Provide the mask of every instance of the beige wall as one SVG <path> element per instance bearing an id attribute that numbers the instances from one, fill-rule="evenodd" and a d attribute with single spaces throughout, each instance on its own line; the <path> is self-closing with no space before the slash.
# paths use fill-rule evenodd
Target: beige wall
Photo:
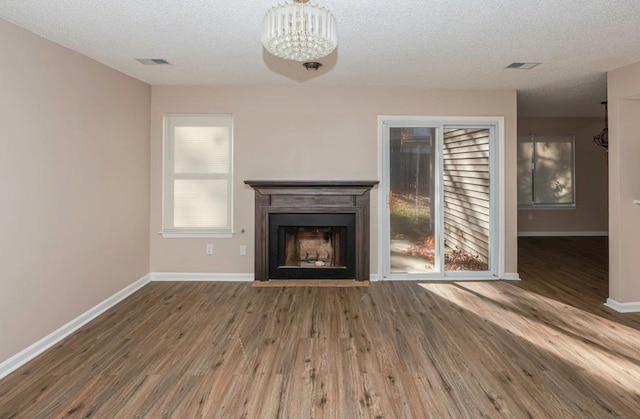
<path id="1" fill-rule="evenodd" d="M 640 200 L 640 63 L 628 66 L 608 72 L 609 128 L 610 132 L 609 163 L 610 248 L 610 270 L 609 275 L 610 297 L 619 303 L 640 302 L 640 205 L 634 205 L 633 200 Z"/>
<path id="2" fill-rule="evenodd" d="M 0 19 L 0 112 L 2 122 L 0 162 L 0 256 L 0 362 L 7 359 L 86 311 L 149 272 L 148 192 L 150 87 L 144 84 Z"/>
<path id="3" fill-rule="evenodd" d="M 507 193 L 506 272 L 517 272 L 515 175 L 516 171 L 515 147 L 516 131 L 516 92 L 512 90 L 492 91 L 432 90 L 361 87 L 357 88 L 267 87 L 152 87 L 151 126 L 151 215 L 150 221 L 151 272 L 253 273 L 253 190 L 242 183 L 248 179 L 378 179 L 378 148 L 377 115 L 481 116 L 504 116 L 506 123 L 506 171 Z M 237 233 L 233 239 L 173 239 L 160 237 L 161 221 L 162 113 L 230 113 L 234 114 L 235 132 L 234 226 Z M 377 188 L 372 194 L 372 273 L 377 273 L 378 219 Z M 214 243 L 214 256 L 205 255 L 205 243 Z M 248 245 L 248 256 L 239 256 L 240 244 Z"/>
<path id="4" fill-rule="evenodd" d="M 594 144 L 593 137 L 604 128 L 604 107 L 603 118 L 518 118 L 518 135 L 575 135 L 575 164 L 576 208 L 572 210 L 518 210 L 518 232 L 530 233 L 535 232 L 550 232 L 603 233 L 608 230 L 608 180 L 607 152 Z"/>

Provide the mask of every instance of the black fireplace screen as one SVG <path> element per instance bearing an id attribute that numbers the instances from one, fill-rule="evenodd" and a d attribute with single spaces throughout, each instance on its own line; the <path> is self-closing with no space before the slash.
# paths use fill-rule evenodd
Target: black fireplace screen
<path id="1" fill-rule="evenodd" d="M 355 267 L 355 214 L 310 214 L 272 213 L 269 217 L 269 265 L 270 279 L 346 279 L 354 277 Z"/>

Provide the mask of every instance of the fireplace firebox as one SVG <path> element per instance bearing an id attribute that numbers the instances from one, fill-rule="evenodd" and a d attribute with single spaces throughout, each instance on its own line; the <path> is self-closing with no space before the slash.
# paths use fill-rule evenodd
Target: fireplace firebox
<path id="1" fill-rule="evenodd" d="M 369 281 L 369 192 L 379 181 L 265 181 L 244 181 L 255 190 L 255 280 L 262 281 L 284 279 L 350 279 L 360 281 Z"/>
<path id="2" fill-rule="evenodd" d="M 355 272 L 355 214 L 328 214 L 272 213 L 269 217 L 269 279 L 347 279 L 354 278 Z"/>

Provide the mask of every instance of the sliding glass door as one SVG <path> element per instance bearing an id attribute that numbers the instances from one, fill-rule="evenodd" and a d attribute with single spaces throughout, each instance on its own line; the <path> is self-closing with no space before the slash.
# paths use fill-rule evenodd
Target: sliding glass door
<path id="1" fill-rule="evenodd" d="M 389 173 L 388 208 L 390 244 L 390 273 L 415 273 L 434 272 L 436 268 L 436 250 L 434 238 L 435 228 L 434 212 L 435 198 L 435 127 L 389 127 Z"/>
<path id="2" fill-rule="evenodd" d="M 491 188 L 490 147 L 491 129 L 485 128 L 445 127 L 443 131 L 442 166 L 444 262 L 444 271 L 489 271 L 491 248 Z"/>
<path id="3" fill-rule="evenodd" d="M 488 123 L 472 125 L 464 121 L 447 123 L 416 119 L 381 118 L 381 123 L 383 218 L 382 227 L 384 242 L 382 258 L 384 278 L 395 278 L 478 277 L 494 277 L 496 269 L 493 259 L 495 252 L 495 201 L 492 178 L 495 172 L 492 152 L 495 136 L 495 124 Z"/>

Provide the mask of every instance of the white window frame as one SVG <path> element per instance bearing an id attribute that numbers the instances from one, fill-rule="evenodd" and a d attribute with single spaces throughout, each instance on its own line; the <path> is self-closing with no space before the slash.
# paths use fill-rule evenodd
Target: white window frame
<path id="1" fill-rule="evenodd" d="M 522 204 L 518 201 L 518 210 L 576 210 L 576 174 L 575 165 L 576 167 L 575 152 L 576 145 L 574 135 L 527 135 L 518 137 L 518 146 L 522 143 L 532 143 L 532 162 L 531 185 L 532 196 L 530 204 Z M 557 141 L 559 139 L 570 139 L 571 145 L 571 203 L 535 203 L 533 194 L 535 189 L 536 151 L 536 143 L 545 143 Z"/>
<path id="2" fill-rule="evenodd" d="M 233 227 L 233 179 L 234 127 L 232 114 L 163 114 L 163 160 L 162 183 L 162 236 L 166 238 L 233 238 Z M 225 125 L 230 124 L 231 130 L 228 173 L 202 174 L 186 174 L 176 175 L 173 166 L 174 134 L 171 130 L 171 121 L 178 118 L 188 118 L 201 119 L 209 122 L 204 127 L 217 120 L 224 121 Z M 228 219 L 228 225 L 220 229 L 190 228 L 192 229 L 171 227 L 173 220 L 169 221 L 166 208 L 173 200 L 173 186 L 176 178 L 185 179 L 224 179 L 228 181 L 227 203 Z"/>

